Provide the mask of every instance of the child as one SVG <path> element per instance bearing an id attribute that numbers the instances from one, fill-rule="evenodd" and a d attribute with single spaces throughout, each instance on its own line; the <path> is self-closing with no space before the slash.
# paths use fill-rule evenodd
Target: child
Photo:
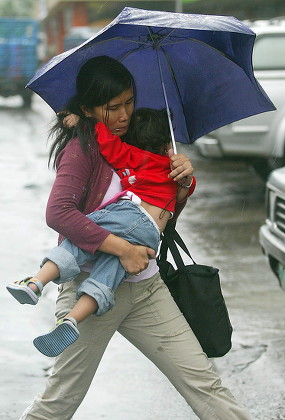
<path id="1" fill-rule="evenodd" d="M 195 178 L 191 180 L 190 185 L 183 184 L 168 177 L 170 166 L 168 153 L 170 142 L 170 132 L 166 110 L 158 110 L 143 108 L 135 111 L 124 143 L 118 136 L 114 136 L 103 123 L 96 123 L 96 137 L 101 154 L 116 170 L 121 179 L 124 191 L 86 217 L 97 224 L 132 243 L 147 246 L 157 251 L 161 234 L 174 211 L 176 201 L 182 201 L 195 190 Z M 42 267 L 35 277 L 25 279 L 8 285 L 6 289 L 21 303 L 36 304 L 45 285 L 52 280 L 59 284 L 72 280 L 78 275 L 85 264 L 89 262 L 93 264 L 89 277 L 82 282 L 77 291 L 78 301 L 69 314 L 49 333 L 38 337 L 33 341 L 36 348 L 44 354 L 51 357 L 57 356 L 68 346 L 78 339 L 79 335 L 77 324 L 93 313 L 101 315 L 109 310 L 114 304 L 114 291 L 128 275 L 121 265 L 118 257 L 98 251 L 93 255 L 77 247 L 66 238 L 61 244 L 50 251 L 44 261 Z"/>

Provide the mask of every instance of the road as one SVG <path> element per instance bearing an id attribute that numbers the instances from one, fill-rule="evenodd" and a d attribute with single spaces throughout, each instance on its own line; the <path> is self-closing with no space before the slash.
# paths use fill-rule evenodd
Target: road
<path id="1" fill-rule="evenodd" d="M 200 157 L 193 146 L 179 146 L 179 150 L 191 155 L 198 182 L 197 189 L 180 218 L 178 228 L 197 262 L 219 267 L 222 281 L 222 286 L 234 329 L 232 350 L 223 358 L 214 360 L 214 365 L 225 383 L 256 420 L 285 420 L 285 293 L 281 291 L 262 254 L 258 240 L 258 230 L 265 218 L 264 197 L 264 184 L 247 165 L 241 162 L 229 161 L 209 161 Z M 7 282 L 21 279 L 34 272 L 46 251 L 56 243 L 56 234 L 45 226 L 45 205 L 54 176 L 53 171 L 47 169 L 47 154 L 46 135 L 52 115 L 51 110 L 36 96 L 31 110 L 22 110 L 20 98 L 0 100 L 1 133 L 0 146 L 0 217 L 2 272 L 2 287 L 0 291 L 0 301 L 2 310 L 0 359 L 1 379 L 0 389 L 1 393 L 0 420 L 17 420 L 24 409 L 32 400 L 34 395 L 42 390 L 53 361 L 36 352 L 32 344 L 32 339 L 53 325 L 54 319 L 53 314 L 57 290 L 54 285 L 49 285 L 40 304 L 35 307 L 21 306 L 10 297 L 5 288 Z M 149 361 L 117 333 L 107 349 L 94 382 L 86 398 L 73 420 L 109 419 L 140 420 L 193 420 L 197 418 L 174 389 Z"/>

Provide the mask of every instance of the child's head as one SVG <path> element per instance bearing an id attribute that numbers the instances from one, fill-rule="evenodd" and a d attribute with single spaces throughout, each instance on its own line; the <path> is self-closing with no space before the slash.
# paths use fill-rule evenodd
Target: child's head
<path id="1" fill-rule="evenodd" d="M 133 114 L 127 134 L 124 136 L 124 140 L 127 143 L 144 150 L 159 154 L 165 154 L 169 147 L 169 143 L 171 142 L 171 136 L 166 108 L 159 110 L 148 108 L 141 108 L 136 110 Z"/>

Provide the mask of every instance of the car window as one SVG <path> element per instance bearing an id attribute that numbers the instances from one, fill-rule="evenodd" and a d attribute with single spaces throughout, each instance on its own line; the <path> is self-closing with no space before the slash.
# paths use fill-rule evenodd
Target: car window
<path id="1" fill-rule="evenodd" d="M 253 55 L 253 64 L 254 70 L 285 70 L 285 33 L 283 34 L 279 34 L 261 35 L 257 37 L 254 48 Z"/>

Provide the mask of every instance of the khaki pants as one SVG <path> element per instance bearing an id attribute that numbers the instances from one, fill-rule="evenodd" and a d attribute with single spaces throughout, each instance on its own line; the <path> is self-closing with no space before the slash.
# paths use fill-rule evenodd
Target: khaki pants
<path id="1" fill-rule="evenodd" d="M 79 325 L 80 338 L 56 359 L 53 371 L 47 382 L 46 389 L 23 414 L 20 420 L 70 420 L 86 394 L 109 340 L 117 330 L 149 358 L 165 374 L 191 407 L 198 417 L 203 420 L 246 420 L 250 418 L 238 404 L 230 392 L 222 386 L 219 377 L 212 369 L 211 364 L 202 350 L 195 336 L 180 312 L 159 275 L 157 274 L 151 278 L 137 283 L 124 282 L 117 290 L 115 306 L 107 313 L 99 317 L 92 315 Z M 77 286 L 86 276 L 82 273 L 76 280 L 62 285 L 57 304 L 57 317 L 62 318 L 68 313 L 75 303 L 75 297 Z"/>

